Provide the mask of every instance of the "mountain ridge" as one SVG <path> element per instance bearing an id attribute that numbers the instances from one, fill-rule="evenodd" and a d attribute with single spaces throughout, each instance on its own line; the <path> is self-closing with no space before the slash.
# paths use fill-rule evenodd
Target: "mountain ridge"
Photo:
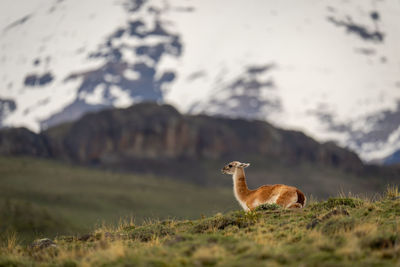
<path id="1" fill-rule="evenodd" d="M 170 105 L 161 105 L 154 103 L 140 103 L 124 109 L 110 109 L 88 114 L 74 122 L 60 124 L 38 134 L 33 133 L 26 129 L 6 129 L 0 131 L 0 155 L 26 155 L 47 157 L 82 165 L 97 167 L 120 171 L 129 171 L 147 173 L 184 180 L 205 185 L 230 185 L 229 180 L 215 179 L 216 172 L 227 162 L 237 160 L 253 163 L 249 171 L 252 178 L 249 184 L 255 186 L 265 182 L 267 173 L 269 183 L 286 183 L 305 187 L 314 194 L 326 196 L 334 189 L 341 187 L 355 191 L 365 190 L 371 192 L 400 177 L 399 170 L 364 164 L 355 153 L 342 148 L 331 142 L 321 144 L 300 132 L 279 129 L 264 121 L 220 118 L 203 115 L 183 115 Z"/>
<path id="2" fill-rule="evenodd" d="M 123 144 L 113 144 L 115 151 L 131 149 L 135 157 L 152 158 L 189 158 L 194 159 L 205 158 L 218 159 L 230 154 L 237 155 L 237 151 L 262 155 L 275 156 L 281 153 L 286 153 L 288 160 L 299 160 L 304 159 L 312 161 L 321 156 L 321 161 L 329 164 L 341 166 L 345 169 L 358 170 L 362 167 L 362 162 L 355 153 L 342 148 L 331 142 L 321 144 L 301 132 L 279 129 L 264 121 L 239 119 L 233 119 L 203 115 L 182 115 L 173 106 L 165 104 L 160 105 L 152 102 L 145 102 L 121 109 L 107 109 L 87 114 L 75 121 L 54 126 L 36 135 L 32 132 L 25 128 L 13 128 L 2 130 L 3 140 L 10 138 L 20 139 L 19 135 L 29 135 L 33 138 L 24 139 L 27 143 L 16 148 L 15 152 L 9 150 L 11 154 L 18 154 L 19 149 L 29 148 L 32 143 L 38 142 L 39 146 L 31 152 L 22 152 L 20 153 L 42 156 L 49 156 L 72 159 L 78 162 L 87 163 L 98 161 L 99 157 L 90 148 L 90 144 L 95 143 L 94 139 L 104 132 L 104 138 L 115 138 Z M 152 134 L 163 143 L 157 152 L 146 151 L 146 145 L 138 149 L 135 140 L 152 139 Z M 184 136 L 187 131 L 198 131 L 189 140 L 185 140 Z M 124 140 L 124 129 L 133 127 L 128 134 L 133 140 Z M 318 148 L 320 144 L 322 151 L 311 152 L 304 149 L 308 147 Z M 211 144 L 204 135 L 215 135 L 211 138 L 220 138 Z M 260 146 L 262 139 L 269 139 L 264 147 Z M 222 144 L 234 140 L 234 147 Z M 127 148 L 122 145 L 131 142 L 132 148 Z M 103 154 L 97 147 L 92 149 Z M 4 155 L 7 147 L 2 146 Z M 89 150 L 81 151 L 82 146 Z M 104 142 L 98 142 L 101 146 Z M 339 156 L 333 153 L 338 152 Z M 227 141 L 222 141 L 225 137 Z M 149 146 L 155 145 L 148 143 Z"/>

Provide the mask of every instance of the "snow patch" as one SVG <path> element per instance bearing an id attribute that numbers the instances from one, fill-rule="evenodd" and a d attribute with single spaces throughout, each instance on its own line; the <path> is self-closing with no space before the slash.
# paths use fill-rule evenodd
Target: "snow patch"
<path id="1" fill-rule="evenodd" d="M 127 79 L 131 80 L 135 80 L 139 78 L 140 78 L 140 74 L 137 72 L 131 69 L 126 69 L 123 74 L 123 76 Z"/>
<path id="2" fill-rule="evenodd" d="M 392 154 L 399 149 L 400 149 L 400 125 L 398 129 L 393 132 L 385 142 L 368 143 L 364 143 L 362 146 L 362 152 L 364 156 L 364 160 L 369 161 L 371 161 L 377 159 L 381 159 L 386 157 Z"/>
<path id="3" fill-rule="evenodd" d="M 128 107 L 134 103 L 134 101 L 127 92 L 116 86 L 111 86 L 110 89 L 110 94 L 114 97 L 113 104 L 115 107 L 122 108 Z"/>
<path id="4" fill-rule="evenodd" d="M 106 85 L 102 84 L 101 84 L 97 86 L 92 93 L 82 92 L 79 94 L 80 98 L 85 100 L 86 103 L 94 105 L 106 103 L 104 101 L 104 94 L 106 89 Z"/>

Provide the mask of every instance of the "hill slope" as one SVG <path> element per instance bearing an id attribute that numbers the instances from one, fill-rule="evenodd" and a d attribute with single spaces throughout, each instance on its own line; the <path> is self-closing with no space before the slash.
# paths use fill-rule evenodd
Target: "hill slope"
<path id="1" fill-rule="evenodd" d="M 0 157 L 0 228 L 1 236 L 7 231 L 16 231 L 20 238 L 28 240 L 41 234 L 45 234 L 50 237 L 60 234 L 88 231 L 96 224 L 106 223 L 115 224 L 121 219 L 134 219 L 138 224 L 149 218 L 197 218 L 202 214 L 208 215 L 217 212 L 230 210 L 236 206 L 231 188 L 206 188 L 161 177 L 156 178 L 150 175 L 140 175 L 125 174 L 94 170 L 47 160 L 31 158 L 8 158 Z"/>
<path id="2" fill-rule="evenodd" d="M 221 266 L 303 266 L 392 266 L 399 262 L 400 256 L 399 244 L 400 238 L 400 230 L 397 219 L 400 214 L 400 206 L 399 191 L 393 190 L 383 198 L 374 202 L 353 198 L 333 198 L 323 202 L 311 203 L 303 210 L 282 210 L 274 206 L 265 206 L 258 211 L 246 213 L 239 211 L 191 221 L 187 220 L 181 221 L 171 220 L 157 221 L 141 225 L 125 224 L 113 229 L 100 229 L 84 236 L 59 237 L 53 244 L 50 240 L 39 240 L 33 247 L 22 248 L 14 243 L 12 239 L 0 251 L 0 264 L 7 265 L 29 266 L 36 265 L 75 266 L 79 264 L 94 266 Z"/>

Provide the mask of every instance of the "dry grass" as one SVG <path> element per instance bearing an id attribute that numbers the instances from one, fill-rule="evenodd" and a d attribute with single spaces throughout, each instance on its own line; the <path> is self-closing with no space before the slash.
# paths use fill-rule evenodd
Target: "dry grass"
<path id="1" fill-rule="evenodd" d="M 393 199 L 400 198 L 400 194 L 399 187 L 396 185 L 388 185 L 385 192 L 385 197 L 390 198 L 388 199 Z"/>

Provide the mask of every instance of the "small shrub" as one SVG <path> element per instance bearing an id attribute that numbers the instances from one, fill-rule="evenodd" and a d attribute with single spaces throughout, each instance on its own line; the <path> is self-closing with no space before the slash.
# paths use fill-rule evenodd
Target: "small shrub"
<path id="1" fill-rule="evenodd" d="M 260 214 L 256 212 L 252 211 L 250 212 L 245 213 L 244 218 L 245 220 L 251 224 L 251 225 L 255 223 L 259 220 L 260 216 Z"/>

